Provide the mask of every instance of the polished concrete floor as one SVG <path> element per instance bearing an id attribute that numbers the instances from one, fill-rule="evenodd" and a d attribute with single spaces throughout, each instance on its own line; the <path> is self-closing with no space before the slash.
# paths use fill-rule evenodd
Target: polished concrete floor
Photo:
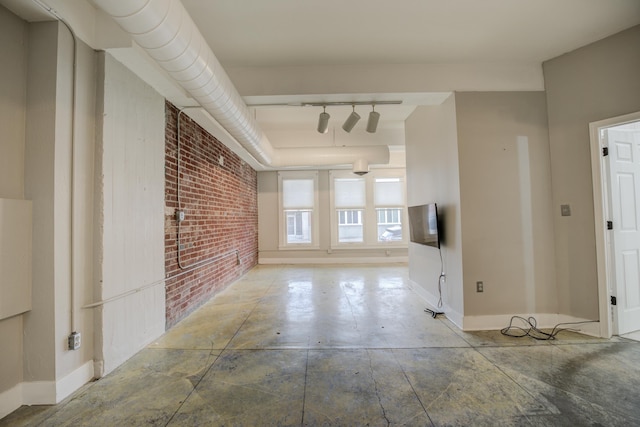
<path id="1" fill-rule="evenodd" d="M 364 266 L 283 267 L 259 266 L 112 373 L 88 385 L 55 407 L 24 407 L 0 421 L 0 426 L 125 426 L 146 425 L 169 426 L 282 426 L 286 425 L 369 426 L 405 425 L 414 426 L 479 426 L 514 425 L 523 426 L 640 425 L 640 343 L 622 338 L 611 340 L 597 339 L 562 331 L 554 342 L 502 336 L 498 331 L 464 333 L 442 316 L 434 319 L 425 313 L 423 301 L 407 286 L 407 269 L 403 266 L 368 267 Z"/>

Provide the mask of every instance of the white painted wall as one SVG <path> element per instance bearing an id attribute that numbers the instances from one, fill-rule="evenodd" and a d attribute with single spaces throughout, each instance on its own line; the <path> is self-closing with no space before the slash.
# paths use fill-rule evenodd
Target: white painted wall
<path id="1" fill-rule="evenodd" d="M 440 221 L 444 228 L 443 232 L 442 251 L 446 281 L 442 284 L 443 304 L 441 311 L 447 312 L 447 317 L 462 327 L 462 318 L 464 314 L 461 220 L 459 170 L 456 122 L 456 101 L 453 94 L 440 106 L 418 107 L 406 122 L 407 180 L 408 205 L 412 206 L 434 202 L 438 204 Z M 416 291 L 425 297 L 435 309 L 439 297 L 438 280 L 441 270 L 440 256 L 437 249 L 417 244 L 409 243 L 409 276 L 412 282 L 416 284 Z"/>
<path id="2" fill-rule="evenodd" d="M 0 55 L 3 59 L 2 76 L 0 83 L 0 127 L 3 136 L 0 140 L 0 198 L 7 198 L 22 199 L 24 195 L 24 148 L 26 109 L 26 78 L 27 58 L 25 47 L 28 40 L 27 24 L 0 5 Z"/>
<path id="3" fill-rule="evenodd" d="M 49 22 L 29 25 L 25 167 L 25 197 L 33 201 L 33 309 L 24 316 L 24 381 L 22 385 L 22 403 L 33 404 L 58 402 L 93 377 L 92 313 L 80 309 L 82 304 L 92 299 L 92 209 L 93 149 L 95 90 L 95 58 L 93 50 L 78 42 L 77 73 L 77 114 L 75 118 L 75 129 L 72 131 L 72 85 L 73 43 L 70 33 L 61 23 Z M 84 345 L 77 351 L 67 351 L 67 336 L 74 330 L 83 334 Z M 76 239 L 73 254 L 71 250 L 72 226 Z M 74 218 L 70 217 L 73 190 Z M 76 297 L 72 300 L 72 276 Z M 71 312 L 76 319 L 72 324 Z M 76 137 L 72 145 L 72 132 Z M 72 146 L 75 159 L 72 163 Z"/>
<path id="4" fill-rule="evenodd" d="M 56 277 L 54 267 L 54 204 L 55 194 L 54 183 L 56 89 L 56 62 L 58 30 L 57 25 L 53 23 L 30 25 L 27 112 L 27 123 L 25 159 L 25 197 L 33 201 L 33 310 L 25 315 L 24 342 L 25 363 L 24 370 L 25 381 L 53 381 L 55 377 L 55 281 Z"/>
<path id="5" fill-rule="evenodd" d="M 96 146 L 96 211 L 102 213 L 96 221 L 96 236 L 100 253 L 96 254 L 96 300 L 111 300 L 97 310 L 96 362 L 101 375 L 109 372 L 165 331 L 165 304 L 164 283 L 148 286 L 164 278 L 164 99 L 132 73 L 108 54 L 99 53 L 100 78 L 98 84 L 98 115 Z"/>
<path id="6" fill-rule="evenodd" d="M 554 231 L 552 215 L 550 161 L 545 99 L 545 92 L 468 92 L 456 94 L 456 110 L 460 176 L 464 285 L 464 307 L 465 323 L 474 323 L 474 317 L 506 315 L 519 314 L 558 314 L 554 259 Z M 476 281 L 484 281 L 484 292 L 476 293 Z"/>
<path id="7" fill-rule="evenodd" d="M 593 319 L 598 318 L 598 303 L 593 195 L 589 141 L 589 123 L 634 112 L 640 112 L 640 25 L 543 63 L 547 97 L 549 132 L 551 148 L 551 166 L 553 177 L 553 211 L 556 234 L 555 245 L 560 311 L 578 317 Z M 572 214 L 569 218 L 560 216 L 560 204 L 571 204 Z"/>
<path id="8" fill-rule="evenodd" d="M 0 55 L 3 59 L 3 65 L 0 70 L 0 127 L 2 134 L 0 141 L 0 198 L 24 199 L 24 158 L 25 142 L 27 53 L 25 47 L 28 41 L 28 28 L 26 23 L 0 5 Z M 0 419 L 22 402 L 18 390 L 23 378 L 23 340 L 22 336 L 23 324 L 23 316 L 19 315 L 6 319 L 0 320 L 0 343 L 5 343 L 0 346 Z"/>
<path id="9" fill-rule="evenodd" d="M 32 232 L 32 205 L 30 201 L 13 199 L 0 199 L 0 320 L 15 316 L 31 310 L 32 295 L 31 290 L 31 270 L 32 256 L 31 252 Z"/>

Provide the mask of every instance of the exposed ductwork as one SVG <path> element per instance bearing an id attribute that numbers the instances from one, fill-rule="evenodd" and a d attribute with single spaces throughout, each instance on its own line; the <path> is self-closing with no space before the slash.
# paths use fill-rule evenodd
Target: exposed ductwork
<path id="1" fill-rule="evenodd" d="M 273 167 L 316 166 L 374 163 L 385 164 L 389 162 L 389 150 L 387 146 L 336 147 L 319 148 L 274 149 L 261 129 L 197 27 L 179 0 L 91 0 L 95 5 L 113 18 L 143 49 L 223 127 L 253 156 L 263 165 Z"/>

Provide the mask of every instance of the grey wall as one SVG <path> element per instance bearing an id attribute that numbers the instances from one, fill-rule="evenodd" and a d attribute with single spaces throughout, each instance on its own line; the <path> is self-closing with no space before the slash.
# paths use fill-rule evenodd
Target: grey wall
<path id="1" fill-rule="evenodd" d="M 507 316 L 515 314 L 557 313 L 551 197 L 551 181 L 545 97 L 543 92 L 466 92 L 455 94 L 440 106 L 419 108 L 407 119 L 407 180 L 410 205 L 437 202 L 445 233 L 442 251 L 447 279 L 443 289 L 445 311 L 450 319 L 464 329 L 493 328 Z M 419 285 L 431 302 L 438 295 L 439 253 L 432 248 L 411 244 L 409 250 L 409 272 L 411 280 Z M 476 293 L 476 281 L 484 281 L 484 293 Z"/>
<path id="2" fill-rule="evenodd" d="M 0 127 L 2 134 L 0 141 L 0 198 L 24 199 L 24 168 L 27 60 L 28 28 L 25 23 L 0 5 L 0 55 L 3 59 L 3 65 L 0 69 Z M 19 315 L 0 321 L 0 342 L 5 344 L 0 345 L 0 394 L 11 389 L 22 381 L 22 340 L 23 316 Z M 3 417 L 2 404 L 0 400 L 0 417 Z"/>
<path id="3" fill-rule="evenodd" d="M 79 308 L 83 303 L 91 300 L 92 254 L 91 232 L 93 215 L 91 189 L 93 180 L 93 148 L 95 92 L 95 53 L 80 41 L 77 45 L 77 79 L 75 128 L 72 128 L 73 42 L 70 34 L 64 25 L 54 22 L 29 24 L 28 75 L 25 168 L 25 197 L 33 201 L 33 310 L 25 315 L 24 328 L 24 387 L 25 403 L 54 403 L 75 389 L 55 386 L 57 381 L 66 378 L 68 384 L 80 385 L 92 377 L 92 344 L 93 314 Z M 74 330 L 83 333 L 86 340 L 80 350 L 71 352 L 66 349 L 67 336 Z M 73 301 L 71 288 L 72 276 L 75 290 Z M 71 206 L 72 190 L 74 203 L 72 221 Z M 72 227 L 74 238 L 73 254 L 71 246 Z M 72 144 L 72 133 L 76 138 Z"/>
<path id="4" fill-rule="evenodd" d="M 456 118 L 456 100 L 453 94 L 440 106 L 418 107 L 406 122 L 407 184 L 408 205 L 412 206 L 434 202 L 438 204 L 439 213 L 444 230 L 442 248 L 446 281 L 442 288 L 444 307 L 448 317 L 461 326 L 464 309 L 463 293 L 460 191 Z M 432 305 L 436 305 L 439 297 L 438 280 L 441 269 L 441 264 L 438 251 L 431 247 L 409 243 L 409 273 L 411 280 L 423 290 L 422 294 L 427 298 Z"/>
<path id="5" fill-rule="evenodd" d="M 462 241 L 464 265 L 464 316 L 507 315 L 521 313 L 557 313 L 557 301 L 554 260 L 554 237 L 551 204 L 551 181 L 546 109 L 544 92 L 467 92 L 456 94 L 456 104 L 462 220 Z M 476 281 L 484 281 L 484 293 L 476 292 Z"/>
<path id="6" fill-rule="evenodd" d="M 553 212 L 556 232 L 555 239 L 557 275 L 560 312 L 583 318 L 593 319 L 598 318 L 598 302 L 595 241 L 589 130 L 589 123 L 633 112 L 640 111 L 640 25 L 543 63 L 547 101 L 553 187 Z M 571 204 L 572 217 L 560 217 L 560 204 Z"/>

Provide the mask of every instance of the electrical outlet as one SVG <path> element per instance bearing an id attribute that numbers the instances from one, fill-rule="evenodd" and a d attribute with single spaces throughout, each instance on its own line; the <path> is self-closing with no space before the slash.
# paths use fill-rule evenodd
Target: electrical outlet
<path id="1" fill-rule="evenodd" d="M 484 288 L 483 282 L 481 281 L 477 281 L 476 284 L 477 291 L 478 293 L 483 292 Z"/>
<path id="2" fill-rule="evenodd" d="M 78 332 L 73 331 L 69 336 L 68 339 L 68 349 L 71 350 L 76 350 L 80 348 L 81 344 L 81 334 Z"/>
<path id="3" fill-rule="evenodd" d="M 181 222 L 185 220 L 185 212 L 182 210 L 176 210 L 175 213 L 175 218 L 177 222 Z"/>

